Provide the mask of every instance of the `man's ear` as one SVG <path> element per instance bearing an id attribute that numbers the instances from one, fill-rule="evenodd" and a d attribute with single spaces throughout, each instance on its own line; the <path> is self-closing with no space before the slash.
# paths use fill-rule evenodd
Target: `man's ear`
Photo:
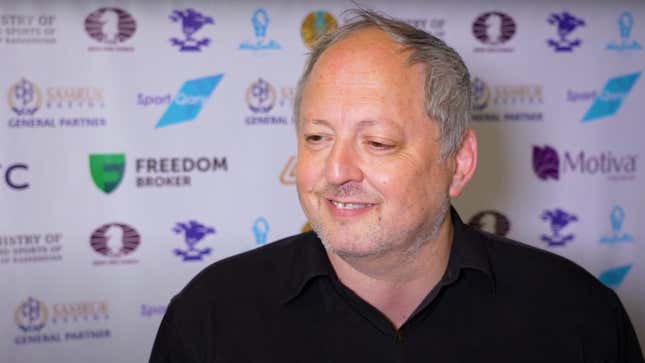
<path id="1" fill-rule="evenodd" d="M 461 145 L 453 157 L 454 169 L 451 183 L 449 189 L 449 194 L 451 198 L 455 198 L 461 194 L 465 187 L 472 177 L 476 169 L 478 153 L 476 135 L 472 129 L 468 128 L 465 133 Z"/>

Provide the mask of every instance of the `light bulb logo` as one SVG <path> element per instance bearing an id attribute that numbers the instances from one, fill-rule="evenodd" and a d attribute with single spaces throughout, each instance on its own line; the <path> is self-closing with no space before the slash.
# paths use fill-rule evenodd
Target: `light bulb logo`
<path id="1" fill-rule="evenodd" d="M 256 244 L 261 245 L 266 244 L 269 230 L 270 230 L 268 220 L 264 217 L 260 217 L 255 220 L 252 229 L 255 236 Z"/>

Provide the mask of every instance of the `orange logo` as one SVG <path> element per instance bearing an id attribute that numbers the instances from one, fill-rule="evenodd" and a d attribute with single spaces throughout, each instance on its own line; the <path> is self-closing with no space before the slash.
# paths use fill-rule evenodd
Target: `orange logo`
<path id="1" fill-rule="evenodd" d="M 296 166 L 297 160 L 296 156 L 290 156 L 280 175 L 280 182 L 285 185 L 292 185 L 296 183 Z"/>

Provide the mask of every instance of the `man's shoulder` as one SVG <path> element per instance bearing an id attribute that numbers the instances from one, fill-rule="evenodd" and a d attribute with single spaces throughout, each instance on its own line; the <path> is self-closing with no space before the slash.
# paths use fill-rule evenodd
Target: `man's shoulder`
<path id="1" fill-rule="evenodd" d="M 522 242 L 498 236 L 486 232 L 474 231 L 480 236 L 480 241 L 486 245 L 489 259 L 497 290 L 503 294 L 518 293 L 523 294 L 538 301 L 552 299 L 570 303 L 579 303 L 583 301 L 591 308 L 616 304 L 618 300 L 615 293 L 603 284 L 591 273 L 581 266 L 565 257 L 530 245 Z"/>
<path id="2" fill-rule="evenodd" d="M 281 288 L 290 276 L 292 264 L 302 249 L 307 247 L 302 244 L 309 244 L 317 242 L 313 231 L 288 237 L 248 251 L 228 257 L 213 263 L 197 274 L 181 291 L 173 300 L 193 301 L 197 300 L 204 301 L 226 299 L 252 295 L 261 291 L 270 292 Z"/>

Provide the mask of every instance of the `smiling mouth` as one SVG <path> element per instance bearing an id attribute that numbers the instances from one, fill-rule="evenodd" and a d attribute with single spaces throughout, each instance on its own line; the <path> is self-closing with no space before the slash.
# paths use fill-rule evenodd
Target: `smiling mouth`
<path id="1" fill-rule="evenodd" d="M 353 210 L 369 208 L 375 205 L 376 204 L 370 203 L 346 202 L 341 202 L 329 199 L 331 200 L 328 201 L 332 204 L 337 208 L 343 210 Z"/>

